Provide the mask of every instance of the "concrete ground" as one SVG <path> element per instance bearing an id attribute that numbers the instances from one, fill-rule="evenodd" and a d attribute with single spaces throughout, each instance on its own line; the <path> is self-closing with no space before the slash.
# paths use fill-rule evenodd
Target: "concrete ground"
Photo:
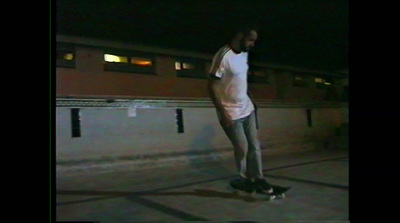
<path id="1" fill-rule="evenodd" d="M 136 222 L 149 222 L 205 221 L 218 222 L 247 221 L 276 223 L 297 222 L 328 222 L 332 223 L 341 222 L 349 222 L 349 162 L 348 151 L 314 151 L 270 155 L 263 157 L 264 167 L 264 173 L 268 182 L 278 185 L 293 187 L 287 193 L 285 199 L 268 201 L 264 196 L 240 196 L 228 190 L 228 181 L 236 177 L 233 160 L 221 162 L 215 161 L 204 163 L 194 163 L 190 165 L 172 166 L 153 169 L 128 169 L 121 171 L 100 171 L 66 175 L 57 175 L 56 182 L 56 221 L 97 221 L 101 223 Z"/>

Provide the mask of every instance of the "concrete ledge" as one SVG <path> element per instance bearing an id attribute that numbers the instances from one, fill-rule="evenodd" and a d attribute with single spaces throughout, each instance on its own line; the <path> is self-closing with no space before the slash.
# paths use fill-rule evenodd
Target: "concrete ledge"
<path id="1" fill-rule="evenodd" d="M 56 171 L 57 175 L 69 175 L 84 174 L 102 172 L 122 171 L 127 170 L 137 171 L 155 168 L 162 168 L 171 166 L 184 165 L 188 166 L 215 161 L 222 162 L 233 162 L 233 148 L 223 148 L 225 149 L 201 151 L 195 153 L 191 152 L 172 153 L 164 154 L 147 154 L 130 156 L 110 157 L 105 157 L 101 159 L 70 160 L 56 161 Z M 318 150 L 314 142 L 308 142 L 301 145 L 295 145 L 291 144 L 276 146 L 268 145 L 268 149 L 262 149 L 263 156 L 267 156 L 285 153 L 291 153 L 304 152 L 314 150 Z"/>
<path id="2" fill-rule="evenodd" d="M 206 98 L 179 98 L 181 99 L 171 98 L 143 97 L 139 98 L 123 96 L 86 96 L 83 98 L 79 98 L 79 96 L 69 95 L 63 95 L 65 96 L 58 95 L 56 101 L 56 107 L 61 107 L 108 108 L 127 108 L 131 107 L 136 108 L 143 108 L 147 109 L 152 108 L 214 108 L 214 106 L 210 99 Z M 309 101 L 287 100 L 266 100 L 256 100 L 254 101 L 259 108 L 348 108 L 348 103 L 337 101 Z"/>

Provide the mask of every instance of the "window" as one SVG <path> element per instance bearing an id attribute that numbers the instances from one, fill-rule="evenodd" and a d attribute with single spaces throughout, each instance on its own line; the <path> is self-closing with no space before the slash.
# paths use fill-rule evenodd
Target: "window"
<path id="1" fill-rule="evenodd" d="M 147 58 L 131 58 L 131 64 L 137 65 L 138 66 L 149 67 L 153 66 L 153 63 L 151 59 Z"/>
<path id="2" fill-rule="evenodd" d="M 56 66 L 59 67 L 63 67 L 74 68 L 75 66 L 75 54 L 74 47 L 71 45 L 61 43 L 57 43 L 56 50 Z"/>
<path id="3" fill-rule="evenodd" d="M 322 89 L 326 89 L 327 87 L 332 86 L 334 82 L 333 81 L 333 80 L 328 78 L 326 79 L 318 77 L 316 77 L 315 79 L 314 77 L 314 82 L 316 86 L 316 88 Z"/>
<path id="4" fill-rule="evenodd" d="M 307 81 L 307 78 L 303 75 L 298 74 L 294 74 L 293 77 L 293 86 L 300 87 L 308 87 L 309 85 Z"/>
<path id="5" fill-rule="evenodd" d="M 176 70 L 180 71 L 183 70 L 195 70 L 196 68 L 195 64 L 191 63 L 179 62 L 175 62 L 175 66 Z"/>
<path id="6" fill-rule="evenodd" d="M 275 71 L 271 69 L 260 68 L 256 67 L 250 66 L 248 76 L 248 82 L 251 83 L 256 83 L 269 84 L 270 82 L 270 76 L 275 74 Z"/>
<path id="7" fill-rule="evenodd" d="M 128 63 L 128 57 L 124 56 L 120 56 L 109 54 L 104 54 L 104 61 L 110 63 Z"/>
<path id="8" fill-rule="evenodd" d="M 185 58 L 181 58 L 176 60 L 175 64 L 175 68 L 178 77 L 200 78 L 207 78 L 207 76 L 205 70 L 205 62 L 201 60 L 191 59 Z"/>
<path id="9" fill-rule="evenodd" d="M 155 74 L 155 59 L 153 55 L 141 53 L 129 52 L 113 52 L 111 51 L 104 54 L 104 70 L 109 71 L 131 72 L 136 73 L 151 74 Z"/>

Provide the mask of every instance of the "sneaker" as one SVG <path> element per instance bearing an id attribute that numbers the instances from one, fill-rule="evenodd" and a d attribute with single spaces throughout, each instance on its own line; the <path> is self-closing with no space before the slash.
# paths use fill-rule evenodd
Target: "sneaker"
<path id="1" fill-rule="evenodd" d="M 254 193 L 256 188 L 255 187 L 254 181 L 253 181 L 249 179 L 244 178 L 241 178 L 230 181 L 230 185 L 231 187 L 238 192 L 244 192 L 248 194 L 252 194 Z"/>
<path id="2" fill-rule="evenodd" d="M 267 183 L 265 179 L 257 179 L 255 182 L 256 191 L 259 192 L 260 192 L 264 193 L 269 194 L 273 193 L 273 188 L 268 182 Z"/>

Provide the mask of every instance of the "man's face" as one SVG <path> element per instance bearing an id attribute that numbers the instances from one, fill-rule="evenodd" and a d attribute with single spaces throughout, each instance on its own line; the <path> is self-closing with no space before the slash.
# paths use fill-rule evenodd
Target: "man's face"
<path id="1" fill-rule="evenodd" d="M 252 30 L 248 35 L 243 37 L 240 42 L 241 51 L 244 52 L 249 52 L 251 48 L 253 48 L 255 46 L 255 42 L 257 39 L 258 35 L 256 31 Z"/>

